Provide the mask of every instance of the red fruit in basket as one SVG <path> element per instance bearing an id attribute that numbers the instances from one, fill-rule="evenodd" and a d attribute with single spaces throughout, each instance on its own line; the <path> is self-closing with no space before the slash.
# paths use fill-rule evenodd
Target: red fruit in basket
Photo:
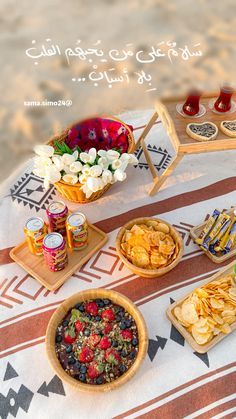
<path id="1" fill-rule="evenodd" d="M 97 302 L 92 301 L 94 302 L 88 302 L 90 303 L 86 304 L 85 308 L 86 312 L 93 316 L 96 316 L 98 312 L 98 307 L 96 303 Z"/>
<path id="2" fill-rule="evenodd" d="M 105 358 L 107 362 L 111 364 L 118 365 L 120 361 L 120 356 L 119 352 L 112 348 L 110 348 L 106 350 L 105 354 Z"/>
<path id="3" fill-rule="evenodd" d="M 100 343 L 99 344 L 99 348 L 104 350 L 108 349 L 111 345 L 111 341 L 110 340 L 107 336 L 103 336 L 101 339 Z"/>
<path id="4" fill-rule="evenodd" d="M 75 326 L 76 330 L 78 333 L 83 331 L 85 329 L 86 325 L 86 323 L 82 322 L 79 320 L 78 319 L 75 323 Z"/>
<path id="5" fill-rule="evenodd" d="M 68 329 L 65 331 L 64 338 L 64 342 L 70 344 L 74 342 L 76 338 L 76 334 L 74 330 L 75 329 Z"/>
<path id="6" fill-rule="evenodd" d="M 94 348 L 100 341 L 101 337 L 99 335 L 92 333 L 94 334 L 91 334 L 88 340 L 88 342 L 87 340 L 89 346 Z"/>
<path id="7" fill-rule="evenodd" d="M 103 320 L 110 322 L 113 322 L 111 321 L 115 320 L 115 315 L 112 309 L 110 308 L 108 309 L 107 309 L 102 312 L 102 316 Z"/>
<path id="8" fill-rule="evenodd" d="M 87 371 L 88 377 L 92 379 L 96 378 L 101 374 L 103 373 L 104 369 L 104 365 L 101 363 L 95 362 L 94 360 L 89 366 Z"/>
<path id="9" fill-rule="evenodd" d="M 83 347 L 79 356 L 79 361 L 83 363 L 91 362 L 93 360 L 94 354 L 91 348 L 87 347 Z"/>
<path id="10" fill-rule="evenodd" d="M 131 330 L 127 329 L 123 330 L 122 329 L 120 333 L 124 341 L 131 341 L 133 337 L 133 334 Z"/>
<path id="11" fill-rule="evenodd" d="M 110 323 L 107 323 L 104 328 L 104 334 L 109 334 L 112 330 L 113 327 L 112 326 Z"/>

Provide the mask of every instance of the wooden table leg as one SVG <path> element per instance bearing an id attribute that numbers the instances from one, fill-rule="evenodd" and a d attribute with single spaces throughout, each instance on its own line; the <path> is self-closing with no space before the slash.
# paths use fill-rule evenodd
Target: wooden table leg
<path id="1" fill-rule="evenodd" d="M 166 180 L 169 175 L 170 177 L 170 175 L 178 164 L 182 159 L 184 155 L 185 154 L 178 153 L 174 159 L 171 163 L 164 171 L 162 175 L 158 178 L 158 176 L 154 178 L 154 183 L 152 187 L 149 192 L 150 197 L 151 196 L 154 196 L 159 190 L 160 188 Z"/>
<path id="2" fill-rule="evenodd" d="M 137 150 L 140 145 L 140 143 L 144 140 L 151 129 L 156 121 L 158 117 L 158 113 L 156 112 L 154 112 L 154 113 L 146 126 L 138 139 L 135 145 L 135 150 Z"/>

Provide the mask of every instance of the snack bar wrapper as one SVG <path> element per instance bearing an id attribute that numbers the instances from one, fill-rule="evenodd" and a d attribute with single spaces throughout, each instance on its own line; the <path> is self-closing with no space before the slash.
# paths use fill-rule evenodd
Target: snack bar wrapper
<path id="1" fill-rule="evenodd" d="M 220 231 L 230 218 L 230 216 L 226 214 L 223 213 L 218 216 L 218 218 L 210 232 L 205 239 L 202 246 L 205 250 L 208 250 L 210 242 L 217 236 Z"/>
<path id="2" fill-rule="evenodd" d="M 226 237 L 225 245 L 226 244 L 228 235 L 229 235 L 230 229 L 233 223 L 231 219 L 229 219 L 222 227 L 218 234 L 215 237 L 209 244 L 209 250 L 212 254 L 216 254 L 217 250 L 219 246 L 221 239 L 222 239 Z M 221 250 L 223 250 L 224 249 L 219 249 L 218 251 Z"/>
<path id="3" fill-rule="evenodd" d="M 234 244 L 236 240 L 236 223 L 235 221 L 230 231 L 229 235 L 228 240 L 224 248 L 224 253 L 228 253 Z"/>
<path id="4" fill-rule="evenodd" d="M 205 226 L 201 232 L 198 238 L 196 238 L 195 243 L 202 245 L 205 239 L 214 225 L 220 214 L 220 211 L 217 209 L 215 209 L 213 213 L 207 221 L 206 225 Z"/>

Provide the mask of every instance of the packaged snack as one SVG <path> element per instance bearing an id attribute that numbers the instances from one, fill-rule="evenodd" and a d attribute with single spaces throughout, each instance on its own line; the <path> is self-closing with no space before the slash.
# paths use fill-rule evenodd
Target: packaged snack
<path id="1" fill-rule="evenodd" d="M 215 209 L 212 215 L 208 220 L 205 226 L 201 232 L 199 236 L 195 241 L 196 243 L 200 245 L 203 244 L 204 240 L 207 236 L 218 218 L 220 214 L 220 211 L 217 209 Z"/>

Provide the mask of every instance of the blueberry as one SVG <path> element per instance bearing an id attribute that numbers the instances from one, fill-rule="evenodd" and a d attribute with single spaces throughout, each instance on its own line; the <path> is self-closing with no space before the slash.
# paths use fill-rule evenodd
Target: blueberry
<path id="1" fill-rule="evenodd" d="M 56 343 L 58 343 L 62 342 L 62 336 L 61 335 L 57 335 L 56 338 Z"/>
<path id="2" fill-rule="evenodd" d="M 77 369 L 80 369 L 81 365 L 82 364 L 78 361 L 76 361 L 75 366 Z"/>
<path id="3" fill-rule="evenodd" d="M 68 359 L 68 364 L 71 365 L 75 364 L 76 363 L 76 359 L 72 356 Z"/>
<path id="4" fill-rule="evenodd" d="M 85 310 L 84 306 L 82 305 L 84 304 L 78 304 L 74 307 L 81 312 L 84 312 Z"/>
<path id="5" fill-rule="evenodd" d="M 129 319 L 128 319 L 125 321 L 127 328 L 130 328 L 132 324 L 132 321 Z"/>
<path id="6" fill-rule="evenodd" d="M 128 353 L 127 355 L 127 352 L 124 350 L 121 351 L 121 356 L 123 357 L 127 357 Z"/>
<path id="7" fill-rule="evenodd" d="M 117 347 L 118 346 L 118 342 L 114 340 L 112 342 L 112 347 Z"/>
<path id="8" fill-rule="evenodd" d="M 108 299 L 103 299 L 104 306 L 105 305 L 110 305 L 111 303 L 112 302 Z"/>
<path id="9" fill-rule="evenodd" d="M 127 328 L 125 327 L 127 327 L 125 322 L 123 320 L 120 325 L 120 329 L 123 330 Z"/>
<path id="10" fill-rule="evenodd" d="M 119 322 L 121 321 L 121 316 L 117 315 L 116 317 L 116 321 Z"/>
<path id="11" fill-rule="evenodd" d="M 69 323 L 69 321 L 68 320 L 64 320 L 62 324 L 64 326 L 62 327 L 67 327 Z"/>
<path id="12" fill-rule="evenodd" d="M 99 308 L 103 308 L 105 305 L 103 301 L 101 299 L 97 304 Z"/>
<path id="13" fill-rule="evenodd" d="M 86 314 L 88 319 L 91 320 L 92 318 L 92 316 L 88 313 Z"/>
<path id="14" fill-rule="evenodd" d="M 124 373 L 126 370 L 126 369 L 125 365 L 121 364 L 119 367 L 120 372 Z"/>
<path id="15" fill-rule="evenodd" d="M 129 356 L 130 359 L 134 359 L 136 355 L 136 351 L 135 350 L 131 352 Z"/>
<path id="16" fill-rule="evenodd" d="M 131 342 L 133 346 L 137 346 L 138 342 L 138 339 L 137 338 L 133 338 Z"/>
<path id="17" fill-rule="evenodd" d="M 82 373 L 80 373 L 78 377 L 80 381 L 85 382 L 86 380 L 86 375 Z"/>
<path id="18" fill-rule="evenodd" d="M 87 367 L 85 365 L 81 365 L 80 368 L 80 373 L 81 373 L 85 374 L 87 371 Z"/>
<path id="19" fill-rule="evenodd" d="M 66 348 L 66 353 L 68 353 L 72 352 L 72 345 L 68 345 Z"/>
<path id="20" fill-rule="evenodd" d="M 100 376 L 96 378 L 96 384 L 102 384 L 103 382 L 103 378 L 104 377 Z"/>
<path id="21" fill-rule="evenodd" d="M 86 328 L 85 330 L 84 328 L 84 335 L 88 337 L 89 335 L 90 337 L 90 330 Z"/>
<path id="22" fill-rule="evenodd" d="M 98 323 L 101 319 L 101 315 L 100 317 L 99 315 L 95 317 L 95 319 Z"/>
<path id="23" fill-rule="evenodd" d="M 123 316 L 125 312 L 126 311 L 122 308 L 119 308 L 118 313 L 120 316 Z"/>

